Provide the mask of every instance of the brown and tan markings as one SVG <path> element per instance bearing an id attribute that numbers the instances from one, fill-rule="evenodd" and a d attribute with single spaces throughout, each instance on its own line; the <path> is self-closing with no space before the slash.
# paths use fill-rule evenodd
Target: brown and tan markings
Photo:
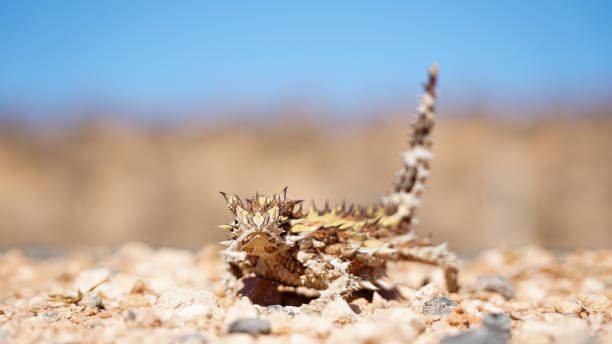
<path id="1" fill-rule="evenodd" d="M 321 210 L 312 205 L 306 210 L 301 201 L 287 199 L 287 188 L 272 196 L 257 195 L 243 200 L 235 195 L 222 193 L 235 219 L 231 224 L 221 226 L 229 231 L 229 238 L 222 243 L 227 246 L 223 253 L 226 257 L 228 265 L 228 288 L 234 288 L 236 279 L 256 276 L 282 286 L 303 287 L 318 290 L 321 298 L 349 297 L 353 292 L 362 289 L 372 290 L 393 288 L 384 278 L 387 261 L 412 261 L 437 266 L 444 270 L 448 291 L 457 291 L 457 260 L 455 255 L 447 249 L 446 244 L 434 245 L 428 240 L 420 238 L 410 229 L 415 222 L 414 213 L 429 173 L 429 166 L 432 156 L 430 151 L 436 96 L 437 64 L 429 68 L 429 76 L 417 109 L 417 117 L 411 132 L 409 149 L 402 153 L 402 168 L 399 172 L 391 194 L 374 204 L 366 206 L 341 204 L 332 208 L 327 204 Z"/>

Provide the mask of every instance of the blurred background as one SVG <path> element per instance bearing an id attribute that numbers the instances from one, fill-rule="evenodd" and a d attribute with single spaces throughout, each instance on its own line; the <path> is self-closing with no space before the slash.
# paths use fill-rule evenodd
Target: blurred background
<path id="1" fill-rule="evenodd" d="M 49 1 L 1 1 L 0 12 L 0 247 L 71 247 L 85 245 L 115 245 L 134 240 L 160 245 L 196 248 L 226 236 L 216 225 L 232 220 L 218 191 L 249 195 L 255 192 L 274 193 L 289 185 L 288 196 L 295 199 L 370 202 L 387 193 L 400 162 L 398 153 L 406 148 L 406 136 L 429 64 L 437 60 L 441 66 L 434 163 L 416 231 L 466 253 L 485 248 L 536 244 L 555 249 L 612 247 L 612 6 L 610 2 L 516 1 L 509 3 L 482 1 L 452 2 L 279 2 Z"/>

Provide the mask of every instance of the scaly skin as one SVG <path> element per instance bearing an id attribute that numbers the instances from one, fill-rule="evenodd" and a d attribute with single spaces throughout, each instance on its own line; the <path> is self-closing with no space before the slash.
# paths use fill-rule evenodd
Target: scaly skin
<path id="1" fill-rule="evenodd" d="M 451 292 L 458 290 L 456 256 L 447 249 L 445 244 L 434 246 L 428 240 L 419 238 L 409 229 L 415 220 L 413 216 L 429 172 L 431 133 L 434 123 L 435 89 L 437 78 L 437 66 L 433 65 L 429 71 L 429 80 L 424 86 L 425 92 L 417 109 L 417 119 L 413 126 L 409 150 L 402 153 L 403 167 L 393 188 L 393 192 L 376 204 L 364 207 L 344 204 L 331 208 L 327 205 L 321 210 L 312 206 L 306 211 L 302 211 L 302 201 L 286 199 L 286 188 L 280 193 L 270 197 L 257 194 L 242 201 L 238 196 L 222 193 L 235 219 L 232 224 L 220 226 L 230 230 L 229 240 L 222 243 L 228 246 L 224 252 L 233 275 L 238 278 L 253 276 L 261 277 L 280 285 L 318 289 L 322 298 L 349 297 L 353 291 L 361 289 L 376 290 L 380 288 L 388 289 L 392 286 L 383 279 L 387 261 L 415 261 L 444 268 L 447 288 Z"/>

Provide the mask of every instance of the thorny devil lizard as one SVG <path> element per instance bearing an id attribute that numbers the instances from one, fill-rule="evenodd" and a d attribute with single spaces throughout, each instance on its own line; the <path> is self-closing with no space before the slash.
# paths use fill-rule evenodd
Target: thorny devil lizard
<path id="1" fill-rule="evenodd" d="M 221 243 L 228 246 L 223 252 L 227 260 L 229 270 L 227 274 L 232 282 L 227 282 L 228 289 L 235 289 L 237 278 L 255 276 L 283 286 L 300 287 L 317 290 L 321 299 L 348 298 L 355 290 L 366 290 L 389 289 L 393 286 L 384 279 L 387 261 L 414 261 L 443 268 L 448 292 L 457 291 L 457 257 L 447 249 L 446 243 L 435 246 L 429 240 L 419 238 L 410 228 L 416 221 L 414 213 L 424 188 L 424 183 L 429 175 L 431 136 L 434 120 L 437 75 L 438 69 L 435 63 L 429 70 L 429 76 L 417 109 L 417 117 L 411 132 L 409 149 L 402 153 L 403 167 L 398 174 L 391 194 L 383 198 L 376 204 L 368 206 L 342 205 L 331 208 L 326 204 L 325 208 L 319 210 L 312 206 L 307 210 L 302 209 L 301 201 L 286 198 L 286 188 L 278 194 L 271 196 L 256 195 L 243 201 L 237 195 L 222 194 L 235 218 L 232 224 L 220 226 L 230 231 L 229 239 Z"/>

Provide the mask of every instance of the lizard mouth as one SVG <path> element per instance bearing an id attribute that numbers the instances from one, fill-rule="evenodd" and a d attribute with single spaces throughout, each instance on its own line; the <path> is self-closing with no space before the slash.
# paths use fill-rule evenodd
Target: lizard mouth
<path id="1" fill-rule="evenodd" d="M 264 256 L 269 255 L 275 252 L 277 248 L 278 241 L 274 238 L 267 232 L 255 232 L 251 233 L 240 241 L 240 250 L 250 254 Z"/>

